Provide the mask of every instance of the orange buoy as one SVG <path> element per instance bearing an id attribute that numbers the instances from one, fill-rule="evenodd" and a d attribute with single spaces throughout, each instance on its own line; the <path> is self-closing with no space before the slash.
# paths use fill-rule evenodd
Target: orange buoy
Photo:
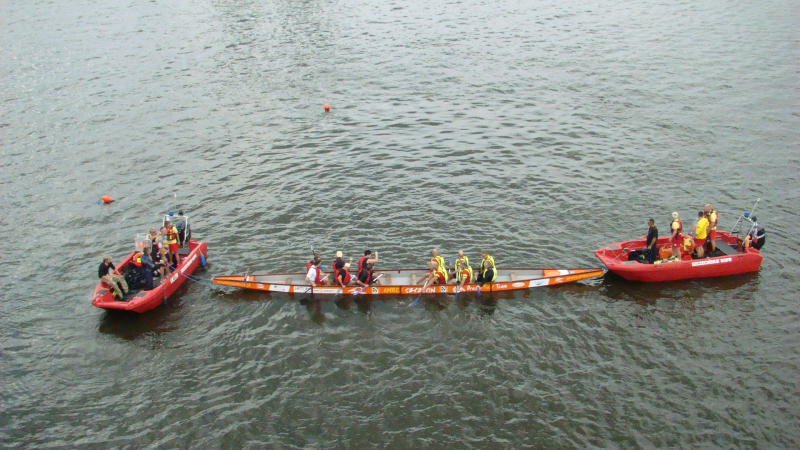
<path id="1" fill-rule="evenodd" d="M 116 200 L 114 200 L 108 196 L 104 196 L 100 198 L 105 204 L 109 204 L 115 201 Z"/>
<path id="2" fill-rule="evenodd" d="M 329 104 L 325 104 L 324 106 L 324 110 L 327 112 L 330 111 L 330 106 Z"/>

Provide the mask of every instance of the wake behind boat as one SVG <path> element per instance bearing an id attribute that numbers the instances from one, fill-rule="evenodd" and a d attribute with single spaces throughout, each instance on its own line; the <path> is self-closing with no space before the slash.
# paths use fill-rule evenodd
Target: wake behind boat
<path id="1" fill-rule="evenodd" d="M 604 272 L 603 268 L 555 269 L 521 268 L 498 268 L 497 277 L 494 282 L 488 282 L 481 285 L 477 283 L 469 283 L 460 288 L 455 285 L 439 285 L 425 286 L 416 284 L 429 274 L 428 269 L 396 269 L 375 271 L 376 276 L 382 274 L 383 284 L 365 287 L 355 286 L 347 286 L 343 288 L 336 286 L 322 286 L 312 287 L 305 282 L 305 273 L 285 273 L 219 276 L 213 278 L 213 284 L 256 290 L 299 294 L 330 295 L 408 295 L 431 294 L 453 294 L 457 292 L 489 292 L 508 291 L 563 284 L 602 276 Z"/>

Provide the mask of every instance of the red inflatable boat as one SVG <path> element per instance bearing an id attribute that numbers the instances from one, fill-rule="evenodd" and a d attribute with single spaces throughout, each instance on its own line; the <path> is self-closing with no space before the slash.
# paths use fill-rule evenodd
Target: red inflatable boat
<path id="1" fill-rule="evenodd" d="M 630 261 L 628 257 L 631 251 L 643 249 L 646 244 L 644 239 L 621 242 L 609 245 L 596 251 L 595 256 L 607 266 L 608 270 L 615 273 L 628 280 L 647 282 L 655 282 L 732 275 L 758 271 L 763 258 L 759 251 L 753 248 L 743 248 L 741 238 L 721 230 L 717 232 L 715 243 L 717 249 L 710 257 L 699 259 L 684 259 L 676 261 L 658 261 L 654 264 L 643 263 L 636 260 Z M 657 240 L 659 248 L 670 244 L 670 237 L 664 237 Z"/>

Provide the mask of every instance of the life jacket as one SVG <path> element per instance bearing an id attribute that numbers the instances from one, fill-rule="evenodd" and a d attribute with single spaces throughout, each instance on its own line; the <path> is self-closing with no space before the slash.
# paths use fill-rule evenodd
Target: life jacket
<path id="1" fill-rule="evenodd" d="M 461 283 L 465 276 L 469 278 L 467 278 L 467 283 L 471 283 L 471 282 L 473 278 L 473 270 L 468 265 L 467 268 L 463 269 L 462 270 L 458 272 L 457 277 L 458 282 Z"/>
<path id="2" fill-rule="evenodd" d="M 489 282 L 495 282 L 497 275 L 497 271 L 495 265 L 494 259 L 491 255 L 487 255 L 486 259 L 482 260 L 481 265 L 481 275 L 485 278 L 487 272 L 490 268 L 493 269 L 493 278 Z"/>
<path id="3" fill-rule="evenodd" d="M 178 238 L 178 234 L 177 230 L 174 225 L 169 229 L 167 230 L 166 241 L 167 244 L 177 244 Z"/>
<path id="4" fill-rule="evenodd" d="M 316 274 L 314 284 L 319 285 L 323 284 L 322 283 L 322 272 L 321 268 L 317 267 L 316 270 Z M 313 265 L 313 261 L 308 263 L 307 264 L 306 274 L 310 270 Z"/>
<path id="5" fill-rule="evenodd" d="M 139 252 L 135 254 L 131 262 L 134 265 L 138 267 L 140 267 L 142 266 L 141 261 L 142 252 Z"/>
<path id="6" fill-rule="evenodd" d="M 370 258 L 368 257 L 370 256 L 366 255 L 359 259 L 358 265 L 358 269 L 359 275 L 364 268 L 366 261 Z"/>
<path id="7" fill-rule="evenodd" d="M 442 280 L 442 278 L 446 284 L 447 279 L 447 275 L 446 270 L 445 270 L 441 267 L 436 267 L 438 268 L 434 270 L 432 269 L 428 272 L 430 273 L 434 273 L 438 276 L 436 280 Z"/>
<path id="8" fill-rule="evenodd" d="M 464 256 L 456 259 L 454 267 L 457 269 L 458 267 L 459 261 L 464 261 L 466 267 L 470 268 L 470 266 L 469 261 L 467 256 Z"/>
<path id="9" fill-rule="evenodd" d="M 447 282 L 447 271 L 445 270 L 445 266 L 443 257 L 439 255 L 435 256 L 437 257 L 432 258 L 431 262 L 437 262 L 438 264 L 439 269 L 441 269 L 445 275 L 445 282 Z"/>
<path id="10" fill-rule="evenodd" d="M 677 230 L 677 234 L 680 235 L 682 232 L 682 223 L 680 219 L 676 219 L 672 221 L 672 223 L 677 222 L 679 226 Z M 670 226 L 670 235 L 673 231 L 672 226 Z"/>
<path id="11" fill-rule="evenodd" d="M 716 230 L 717 225 L 719 218 L 719 216 L 716 210 L 712 210 L 710 213 L 706 214 L 706 218 L 708 219 L 709 223 L 709 231 L 714 230 Z M 715 219 L 712 223 L 711 219 L 712 213 L 715 217 Z"/>
<path id="12" fill-rule="evenodd" d="M 334 280 L 335 284 L 338 284 L 338 280 L 340 279 L 340 273 L 344 271 L 344 278 L 342 281 L 345 285 L 349 283 L 351 278 L 349 273 L 347 269 L 343 266 L 342 269 L 337 269 L 336 266 L 336 260 L 332 265 L 334 273 Z"/>
<path id="13" fill-rule="evenodd" d="M 685 238 L 684 236 L 682 243 L 681 250 L 686 253 L 690 253 L 690 254 L 694 251 L 695 247 L 694 239 L 688 236 L 687 235 Z"/>

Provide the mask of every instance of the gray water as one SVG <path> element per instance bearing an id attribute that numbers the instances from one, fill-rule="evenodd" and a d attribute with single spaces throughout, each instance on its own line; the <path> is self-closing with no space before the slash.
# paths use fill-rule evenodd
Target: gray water
<path id="1" fill-rule="evenodd" d="M 766 448 L 796 448 L 800 445 L 798 300 L 798 170 L 800 58 L 798 3 L 777 1 L 625 2 L 338 2 L 304 1 L 44 2 L 0 2 L 0 205 L 5 247 L 0 255 L 0 446 L 7 448 Z M 492 251 L 500 266 L 597 267 L 595 248 L 645 234 L 648 216 L 665 232 L 672 210 L 688 221 L 704 203 L 713 202 L 725 230 L 759 198 L 757 214 L 768 233 L 761 272 L 745 276 L 652 285 L 629 283 L 614 277 L 493 297 L 425 298 L 415 308 L 398 308 L 408 297 L 364 301 L 306 299 L 187 283 L 167 304 L 143 315 L 113 314 L 92 307 L 90 299 L 103 253 L 119 261 L 130 249 L 134 235 L 156 224 L 164 211 L 183 209 L 192 218 L 194 237 L 209 243 L 209 266 L 198 276 L 302 270 L 314 247 L 328 262 L 337 249 L 357 258 L 366 247 L 380 252 L 382 268 L 419 267 L 435 246 L 448 258 L 461 248 L 476 262 L 482 249 Z M 110 207 L 94 204 L 104 194 L 117 199 Z"/>

